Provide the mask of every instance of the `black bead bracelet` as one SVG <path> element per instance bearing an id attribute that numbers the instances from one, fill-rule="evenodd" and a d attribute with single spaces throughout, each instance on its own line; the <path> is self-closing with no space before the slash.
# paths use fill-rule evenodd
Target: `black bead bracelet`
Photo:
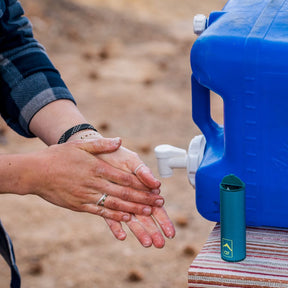
<path id="1" fill-rule="evenodd" d="M 93 130 L 97 132 L 97 130 L 90 124 L 86 124 L 80 124 L 73 127 L 67 130 L 60 138 L 58 142 L 58 144 L 64 143 L 73 135 L 80 131 L 85 130 Z"/>

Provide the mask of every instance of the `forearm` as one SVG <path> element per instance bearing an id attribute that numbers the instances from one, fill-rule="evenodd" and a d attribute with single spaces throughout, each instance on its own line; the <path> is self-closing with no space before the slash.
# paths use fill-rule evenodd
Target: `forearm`
<path id="1" fill-rule="evenodd" d="M 56 144 L 63 133 L 72 127 L 79 124 L 88 123 L 84 117 L 73 102 L 68 100 L 58 100 L 47 105 L 38 112 L 32 119 L 29 127 L 30 131 L 48 145 Z M 77 139 L 76 134 L 73 138 L 73 135 L 70 140 L 74 138 Z"/>
<path id="2" fill-rule="evenodd" d="M 20 134 L 26 137 L 32 137 L 34 136 L 29 129 L 31 119 L 43 108 L 56 100 L 63 99 L 74 101 L 72 96 L 62 79 L 59 73 L 49 59 L 43 46 L 39 44 L 33 36 L 32 27 L 27 18 L 23 17 L 23 11 L 19 2 L 13 1 L 5 1 L 6 3 L 2 18 L 0 15 L 0 52 L 1 56 L 0 63 L 0 113 L 10 127 Z"/>
<path id="3" fill-rule="evenodd" d="M 0 158 L 0 194 L 8 193 L 13 194 L 24 195 L 28 193 L 32 190 L 33 177 L 38 177 L 34 179 L 40 178 L 40 175 L 34 175 L 36 171 L 40 171 L 35 164 L 37 163 L 37 158 L 32 155 L 34 154 L 3 154 Z M 31 168 L 33 165 L 33 169 Z"/>

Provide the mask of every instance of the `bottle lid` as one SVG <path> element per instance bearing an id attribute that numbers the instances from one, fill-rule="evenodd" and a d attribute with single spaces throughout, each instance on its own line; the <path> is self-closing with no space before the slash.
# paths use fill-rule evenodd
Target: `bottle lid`
<path id="1" fill-rule="evenodd" d="M 245 189 L 245 184 L 243 181 L 233 174 L 232 174 L 225 176 L 222 180 L 220 184 L 220 189 L 221 189 L 225 191 L 233 191 L 231 192 L 239 191 Z"/>

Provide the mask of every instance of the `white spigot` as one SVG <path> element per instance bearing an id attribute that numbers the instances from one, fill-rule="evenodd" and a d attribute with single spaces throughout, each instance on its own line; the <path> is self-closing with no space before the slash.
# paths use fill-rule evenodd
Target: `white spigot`
<path id="1" fill-rule="evenodd" d="M 167 144 L 163 144 L 156 147 L 154 151 L 155 151 L 156 157 L 158 161 L 158 169 L 160 176 L 164 178 L 172 176 L 173 172 L 172 168 L 186 168 L 187 156 L 186 150 L 175 147 Z"/>
<path id="2" fill-rule="evenodd" d="M 206 143 L 205 137 L 202 135 L 200 135 L 195 137 L 191 141 L 188 150 L 188 154 L 185 149 L 183 149 L 166 144 L 157 146 L 154 151 L 158 162 L 158 170 L 161 177 L 166 178 L 172 176 L 174 168 L 186 168 L 187 170 L 189 180 L 192 185 L 195 186 L 195 178 L 196 172 L 203 158 L 204 151 Z"/>

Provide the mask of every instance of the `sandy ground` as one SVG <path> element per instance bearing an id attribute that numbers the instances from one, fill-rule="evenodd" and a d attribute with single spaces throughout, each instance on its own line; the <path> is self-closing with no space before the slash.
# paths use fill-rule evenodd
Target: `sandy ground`
<path id="1" fill-rule="evenodd" d="M 168 143 L 186 149 L 192 137 L 200 133 L 191 118 L 190 74 L 189 51 L 196 37 L 193 33 L 193 16 L 199 12 L 208 15 L 210 11 L 221 9 L 226 1 L 166 0 L 56 0 L 23 0 L 22 3 L 34 26 L 35 36 L 46 48 L 54 64 L 58 68 L 77 101 L 80 109 L 93 124 L 106 136 L 122 136 L 124 146 L 136 151 L 158 177 L 157 166 L 153 150 L 158 144 Z M 56 207 L 36 197 L 30 196 L 21 197 L 8 195 L 1 195 L 0 217 L 13 240 L 17 256 L 17 262 L 22 275 L 23 288 L 82 287 L 123 288 L 121 287 L 154 288 L 187 287 L 187 271 L 190 264 L 203 245 L 213 224 L 202 218 L 195 209 L 194 188 L 188 183 L 186 172 L 177 170 L 172 178 L 162 180 L 162 193 L 166 199 L 166 208 L 177 229 L 177 236 L 172 240 L 168 240 L 163 249 L 142 248 L 130 232 L 125 242 L 116 241 L 102 219 L 92 215 L 76 213 Z M 19 153 L 42 149 L 46 147 L 37 139 L 25 139 L 8 129 L 5 134 L 6 144 L 2 143 L 0 147 L 2 153 Z M 9 272 L 4 262 L 0 259 L 0 287 L 9 287 Z M 213 117 L 220 123 L 222 119 L 222 103 L 215 95 L 212 100 Z"/>

